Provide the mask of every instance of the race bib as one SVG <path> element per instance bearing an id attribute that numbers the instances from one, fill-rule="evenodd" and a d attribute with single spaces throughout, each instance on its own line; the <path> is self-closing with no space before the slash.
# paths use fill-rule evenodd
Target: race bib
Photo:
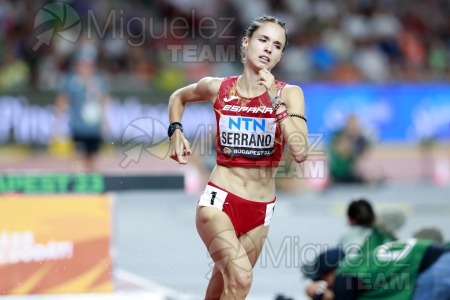
<path id="1" fill-rule="evenodd" d="M 220 138 L 221 150 L 225 155 L 234 156 L 241 156 L 254 158 L 258 158 L 272 155 L 274 151 L 276 125 L 275 118 L 261 118 L 255 117 L 233 116 L 221 115 L 219 122 Z"/>

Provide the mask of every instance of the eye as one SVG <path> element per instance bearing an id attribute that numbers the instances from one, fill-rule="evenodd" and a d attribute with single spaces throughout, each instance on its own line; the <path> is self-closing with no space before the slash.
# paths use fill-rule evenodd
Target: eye
<path id="1" fill-rule="evenodd" d="M 259 41 L 264 42 L 266 42 L 266 39 L 262 38 L 259 38 Z"/>
<path id="2" fill-rule="evenodd" d="M 274 46 L 278 49 L 281 49 L 281 46 L 277 44 L 277 45 Z"/>

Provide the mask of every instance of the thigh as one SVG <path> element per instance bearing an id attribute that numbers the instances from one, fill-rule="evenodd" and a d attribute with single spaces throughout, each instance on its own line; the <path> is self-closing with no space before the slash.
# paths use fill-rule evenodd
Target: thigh
<path id="1" fill-rule="evenodd" d="M 86 153 L 86 141 L 84 137 L 76 133 L 73 133 L 72 137 L 75 145 L 76 150 L 81 153 Z"/>
<path id="2" fill-rule="evenodd" d="M 73 133 L 72 137 L 75 144 L 77 150 L 82 153 L 85 154 L 91 155 L 96 153 L 99 149 L 101 142 L 101 138 L 98 136 L 88 136 L 81 134 L 77 133 Z"/>
<path id="3" fill-rule="evenodd" d="M 251 271 L 252 266 L 247 255 L 247 251 L 235 234 L 235 230 L 228 216 L 220 210 L 214 207 L 197 206 L 196 221 L 197 230 L 214 262 L 221 271 L 225 272 L 231 268 L 237 267 L 243 271 Z"/>
<path id="4" fill-rule="evenodd" d="M 268 234 L 269 230 L 269 226 L 265 226 L 261 225 L 241 236 L 239 240 L 245 249 L 250 262 L 253 268 L 256 263 L 260 255 Z"/>
<path id="5" fill-rule="evenodd" d="M 86 150 L 87 154 L 91 155 L 97 153 L 99 150 L 101 141 L 99 137 L 92 137 L 86 140 Z"/>

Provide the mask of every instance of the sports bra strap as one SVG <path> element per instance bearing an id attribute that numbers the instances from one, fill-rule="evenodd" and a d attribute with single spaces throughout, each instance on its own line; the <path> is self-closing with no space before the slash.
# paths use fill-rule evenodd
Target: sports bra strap
<path id="1" fill-rule="evenodd" d="M 283 89 L 285 85 L 283 84 L 277 91 L 277 97 L 280 97 L 281 99 L 281 95 L 282 89 Z"/>

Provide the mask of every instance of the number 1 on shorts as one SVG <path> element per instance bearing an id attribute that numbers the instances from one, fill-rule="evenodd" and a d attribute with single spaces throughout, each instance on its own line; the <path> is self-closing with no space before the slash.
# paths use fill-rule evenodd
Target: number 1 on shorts
<path id="1" fill-rule="evenodd" d="M 214 205 L 214 201 L 217 194 L 217 192 L 216 191 L 212 191 L 211 194 L 212 195 L 210 203 L 212 205 Z"/>

